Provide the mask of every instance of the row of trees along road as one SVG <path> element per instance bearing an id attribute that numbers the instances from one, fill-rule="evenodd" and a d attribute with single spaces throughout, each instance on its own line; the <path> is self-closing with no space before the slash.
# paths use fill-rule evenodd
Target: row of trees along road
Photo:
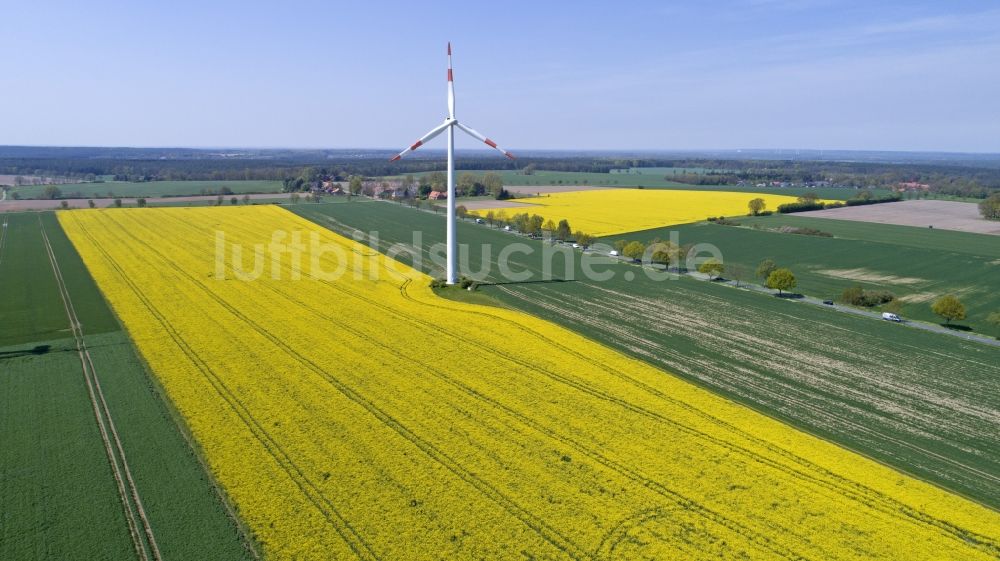
<path id="1" fill-rule="evenodd" d="M 509 217 L 505 211 L 488 210 L 482 218 L 491 227 L 502 227 L 507 226 L 521 233 L 533 236 L 543 236 L 563 242 L 575 242 L 585 249 L 594 243 L 595 237 L 582 231 L 573 232 L 568 220 L 563 219 L 556 223 L 551 219 L 545 220 L 541 215 L 524 213 L 516 213 Z M 456 213 L 459 218 L 479 217 L 471 214 L 464 205 L 459 205 L 456 209 Z"/>

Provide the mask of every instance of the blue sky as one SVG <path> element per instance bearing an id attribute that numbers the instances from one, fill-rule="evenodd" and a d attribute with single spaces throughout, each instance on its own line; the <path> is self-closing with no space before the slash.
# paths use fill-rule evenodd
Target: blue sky
<path id="1" fill-rule="evenodd" d="M 230 147 L 403 147 L 442 120 L 445 114 L 445 42 L 453 41 L 458 117 L 510 149 L 585 149 L 808 148 L 1000 152 L 1000 3 L 984 1 L 916 1 L 752 0 L 653 2 L 187 2 L 5 2 L 0 40 L 0 144 Z M 480 146 L 470 140 L 459 147 Z"/>

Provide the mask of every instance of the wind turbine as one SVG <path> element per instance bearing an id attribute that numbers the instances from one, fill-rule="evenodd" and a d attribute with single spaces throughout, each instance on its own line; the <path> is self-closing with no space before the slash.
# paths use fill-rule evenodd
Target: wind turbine
<path id="1" fill-rule="evenodd" d="M 443 132 L 447 131 L 447 178 L 446 281 L 450 285 L 457 283 L 457 243 L 455 234 L 456 222 L 456 214 L 454 176 L 454 132 L 456 127 L 473 137 L 504 154 L 508 159 L 515 159 L 514 155 L 498 146 L 492 140 L 460 122 L 455 118 L 455 94 L 454 90 L 451 45 L 449 41 L 447 50 L 448 60 L 447 80 L 448 84 L 448 115 L 442 124 L 436 127 L 419 139 L 409 147 L 389 160 L 395 162 L 408 153 L 413 151 Z"/>

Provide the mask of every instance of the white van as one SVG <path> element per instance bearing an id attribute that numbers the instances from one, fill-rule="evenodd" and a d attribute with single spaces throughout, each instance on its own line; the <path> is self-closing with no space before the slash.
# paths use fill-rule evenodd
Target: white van
<path id="1" fill-rule="evenodd" d="M 897 314 L 886 312 L 882 312 L 882 319 L 884 320 L 896 322 L 902 322 L 902 320 Z"/>
<path id="2" fill-rule="evenodd" d="M 617 250 L 614 250 L 610 251 L 609 255 L 612 256 L 616 257 L 619 256 L 619 252 Z"/>

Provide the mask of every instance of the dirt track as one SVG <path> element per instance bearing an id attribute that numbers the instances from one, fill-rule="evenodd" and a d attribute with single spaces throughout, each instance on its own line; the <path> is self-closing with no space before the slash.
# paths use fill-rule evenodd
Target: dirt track
<path id="1" fill-rule="evenodd" d="M 928 200 L 912 200 L 863 206 L 849 207 L 797 213 L 796 216 L 823 218 L 935 228 L 985 234 L 1000 235 L 1000 222 L 984 220 L 981 216 L 975 203 Z"/>

